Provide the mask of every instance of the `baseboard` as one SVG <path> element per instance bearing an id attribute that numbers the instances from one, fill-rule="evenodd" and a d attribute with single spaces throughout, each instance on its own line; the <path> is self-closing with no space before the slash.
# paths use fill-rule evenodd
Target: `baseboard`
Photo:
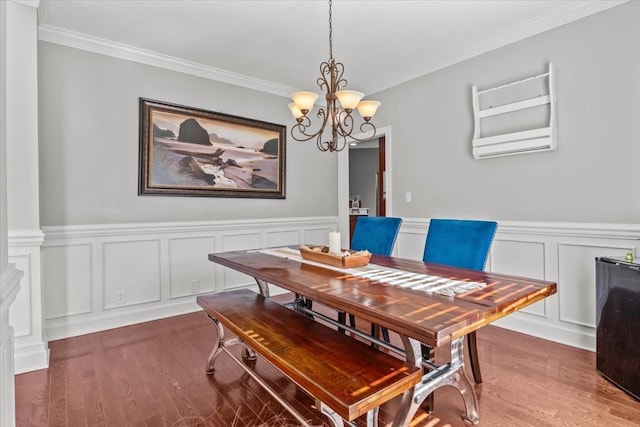
<path id="1" fill-rule="evenodd" d="M 568 329 L 560 324 L 552 325 L 545 321 L 536 321 L 529 318 L 526 318 L 518 313 L 513 314 L 492 323 L 493 325 L 518 332 L 566 345 L 591 351 L 595 351 L 596 347 L 596 339 L 595 334 L 591 328 L 589 331 L 579 331 Z"/>
<path id="2" fill-rule="evenodd" d="M 48 321 L 46 330 L 48 341 L 52 341 L 126 326 L 194 312 L 201 310 L 194 301 L 189 301 L 175 304 L 159 306 L 148 308 L 138 308 L 137 310 L 124 313 L 109 313 L 105 316 L 73 320 L 68 318 L 62 319 L 59 323 L 54 320 Z"/>
<path id="3" fill-rule="evenodd" d="M 42 344 L 14 349 L 14 366 L 15 374 L 19 374 L 32 371 L 49 368 L 49 349 Z"/>

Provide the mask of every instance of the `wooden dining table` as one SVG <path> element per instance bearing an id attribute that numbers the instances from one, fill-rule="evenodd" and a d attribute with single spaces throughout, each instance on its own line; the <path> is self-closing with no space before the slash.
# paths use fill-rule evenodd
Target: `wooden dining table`
<path id="1" fill-rule="evenodd" d="M 403 347 L 397 347 L 371 337 L 349 326 L 335 323 L 339 327 L 370 340 L 376 345 L 401 354 L 410 364 L 425 368 L 421 383 L 414 387 L 413 392 L 403 395 L 392 426 L 407 426 L 425 400 L 439 387 L 450 384 L 462 394 L 465 410 L 462 417 L 467 423 L 477 424 L 479 419 L 477 398 L 473 386 L 465 373 L 463 355 L 464 338 L 467 334 L 556 293 L 557 285 L 552 282 L 495 273 L 460 269 L 401 258 L 373 255 L 368 265 L 357 268 L 342 268 L 302 259 L 297 246 L 289 247 L 234 251 L 208 254 L 210 261 L 246 274 L 254 278 L 262 295 L 270 297 L 269 283 L 292 292 L 298 297 L 291 307 L 309 312 L 320 319 L 333 322 L 331 318 L 309 310 L 306 301 L 314 301 L 339 311 L 348 313 L 398 334 Z M 432 353 L 423 355 L 424 347 L 434 349 L 449 344 L 451 356 L 449 362 L 438 366 L 432 360 Z"/>

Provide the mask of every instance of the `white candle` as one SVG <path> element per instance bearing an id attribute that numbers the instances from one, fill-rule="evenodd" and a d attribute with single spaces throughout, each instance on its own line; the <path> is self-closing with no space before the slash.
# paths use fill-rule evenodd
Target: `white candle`
<path id="1" fill-rule="evenodd" d="M 330 232 L 329 235 L 329 253 L 337 254 L 341 253 L 341 239 L 340 232 Z"/>

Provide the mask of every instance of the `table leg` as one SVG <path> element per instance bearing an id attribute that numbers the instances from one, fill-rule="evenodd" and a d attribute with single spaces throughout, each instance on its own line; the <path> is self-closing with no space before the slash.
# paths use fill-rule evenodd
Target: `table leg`
<path id="1" fill-rule="evenodd" d="M 427 362 L 434 362 L 435 356 L 435 350 L 433 347 L 421 344 L 422 354 L 423 360 Z M 433 392 L 424 400 L 421 406 L 422 409 L 429 414 L 431 414 L 435 408 L 435 402 Z"/>
<path id="2" fill-rule="evenodd" d="M 415 386 L 411 395 L 402 395 L 401 403 L 392 426 L 408 426 L 423 401 L 429 397 L 437 388 L 447 385 L 455 387 L 461 394 L 465 407 L 465 413 L 461 416 L 465 422 L 474 425 L 479 422 L 477 398 L 473 387 L 464 370 L 463 355 L 464 337 L 452 340 L 451 345 L 451 362 L 432 370 L 424 375 L 421 383 Z M 408 362 L 413 364 L 417 360 L 421 362 L 421 353 L 420 344 L 411 338 L 402 337 Z"/>
<path id="3" fill-rule="evenodd" d="M 245 342 L 242 342 L 243 346 L 243 350 L 242 357 L 250 361 L 254 361 L 257 360 L 257 355 L 255 351 L 244 343 Z"/>
<path id="4" fill-rule="evenodd" d="M 451 365 L 460 365 L 450 377 L 450 384 L 459 390 L 464 402 L 466 412 L 462 417 L 465 422 L 474 425 L 479 422 L 478 407 L 478 403 L 476 394 L 472 384 L 468 377 L 464 368 L 463 357 L 463 350 L 464 337 L 453 341 L 451 345 Z"/>
<path id="5" fill-rule="evenodd" d="M 421 402 L 415 398 L 419 391 L 420 383 L 411 389 L 403 393 L 400 398 L 400 404 L 392 425 L 395 427 L 397 426 L 404 427 L 408 426 L 418 409 Z M 422 348 L 420 343 L 416 340 L 400 334 L 404 349 L 407 363 L 414 366 L 422 367 Z"/>
<path id="6" fill-rule="evenodd" d="M 270 297 L 270 293 L 269 289 L 268 282 L 265 281 L 257 278 L 255 278 L 256 281 L 261 295 L 265 297 L 265 298 L 269 298 Z"/>

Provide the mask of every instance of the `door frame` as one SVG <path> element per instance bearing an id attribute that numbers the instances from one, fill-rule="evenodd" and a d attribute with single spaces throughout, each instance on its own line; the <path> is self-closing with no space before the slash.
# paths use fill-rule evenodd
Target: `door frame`
<path id="1" fill-rule="evenodd" d="M 348 147 L 338 153 L 338 187 L 337 191 L 338 223 L 338 229 L 341 233 L 342 246 L 346 248 L 350 247 L 349 236 L 349 150 Z M 368 139 L 373 140 L 385 136 L 385 171 L 384 181 L 386 192 L 386 216 L 392 216 L 392 170 L 391 166 L 392 154 L 392 143 L 391 126 L 386 126 L 377 129 L 375 134 Z M 355 138 L 364 139 L 369 136 L 364 133 L 354 135 Z M 349 139 L 347 143 L 352 142 Z"/>

